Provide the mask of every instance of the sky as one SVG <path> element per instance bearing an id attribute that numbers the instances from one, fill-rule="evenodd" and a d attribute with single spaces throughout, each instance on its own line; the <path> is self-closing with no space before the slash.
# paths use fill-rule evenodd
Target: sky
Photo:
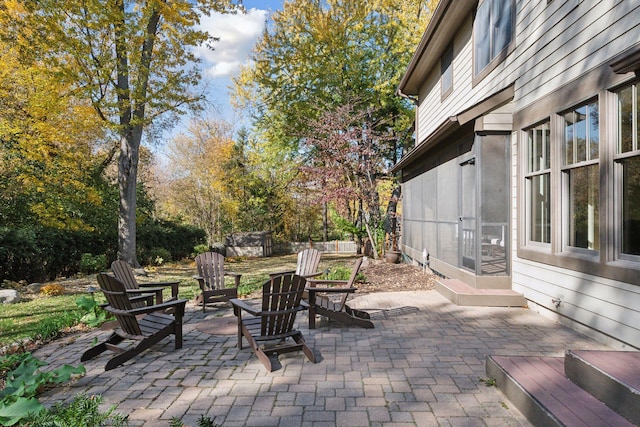
<path id="1" fill-rule="evenodd" d="M 282 7 L 283 0 L 244 0 L 243 3 L 247 11 L 247 14 L 214 14 L 201 20 L 201 26 L 212 35 L 221 39 L 214 44 L 214 51 L 203 46 L 196 50 L 196 54 L 202 59 L 203 77 L 210 89 L 208 93 L 208 99 L 216 105 L 225 119 L 233 120 L 233 113 L 229 103 L 229 88 L 232 76 L 238 73 L 240 66 L 247 63 L 250 59 L 250 52 L 262 34 L 267 21 L 272 13 Z"/>
<path id="2" fill-rule="evenodd" d="M 213 44 L 214 51 L 203 46 L 196 50 L 196 55 L 202 59 L 201 67 L 203 84 L 207 87 L 206 97 L 223 119 L 236 126 L 236 130 L 242 125 L 247 125 L 246 120 L 234 111 L 230 104 L 230 88 L 233 76 L 238 73 L 241 65 L 248 63 L 252 49 L 260 37 L 271 14 L 282 8 L 283 0 L 243 0 L 247 14 L 225 14 L 213 13 L 208 17 L 201 18 L 201 27 L 215 37 L 221 39 Z M 166 139 L 171 139 L 184 131 L 189 121 L 189 117 L 185 116 L 171 131 L 164 135 Z M 153 148 L 161 163 L 166 159 L 166 144 L 161 143 Z"/>

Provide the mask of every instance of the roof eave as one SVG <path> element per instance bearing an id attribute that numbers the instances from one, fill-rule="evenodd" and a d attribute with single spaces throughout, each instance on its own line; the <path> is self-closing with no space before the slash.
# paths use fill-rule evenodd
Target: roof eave
<path id="1" fill-rule="evenodd" d="M 429 70 L 438 62 L 443 51 L 453 38 L 464 20 L 477 4 L 477 0 L 441 0 L 438 5 L 417 48 L 397 89 L 397 93 L 410 96 L 416 96 L 423 81 Z"/>

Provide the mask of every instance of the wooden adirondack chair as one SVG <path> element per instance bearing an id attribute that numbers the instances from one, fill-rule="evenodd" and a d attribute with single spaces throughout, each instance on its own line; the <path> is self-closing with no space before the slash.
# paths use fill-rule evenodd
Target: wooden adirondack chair
<path id="1" fill-rule="evenodd" d="M 111 267 L 112 271 L 116 278 L 123 283 L 128 293 L 138 295 L 142 293 L 154 293 L 156 297 L 155 303 L 159 304 L 163 302 L 163 290 L 167 287 L 171 287 L 171 299 L 177 299 L 178 295 L 179 281 L 167 282 L 143 283 L 139 283 L 135 277 L 135 274 L 131 265 L 124 261 L 117 260 L 111 263 Z"/>
<path id="2" fill-rule="evenodd" d="M 175 349 L 180 349 L 183 343 L 182 338 L 182 320 L 187 300 L 174 300 L 164 303 L 137 308 L 133 308 L 129 295 L 123 283 L 111 275 L 101 273 L 96 276 L 100 287 L 107 299 L 108 305 L 104 308 L 116 317 L 119 326 L 108 339 L 94 346 L 83 353 L 80 361 L 87 361 L 97 356 L 107 350 L 117 353 L 106 363 L 105 370 L 113 369 L 157 343 L 169 335 L 175 335 Z M 120 348 L 119 344 L 125 340 L 134 340 L 134 345 Z M 173 314 L 165 314 L 169 310 Z M 154 298 L 150 293 L 149 298 Z"/>
<path id="3" fill-rule="evenodd" d="M 259 359 L 269 372 L 274 371 L 270 356 L 301 350 L 312 363 L 316 363 L 315 355 L 305 342 L 303 335 L 299 330 L 294 329 L 294 323 L 297 313 L 307 308 L 302 304 L 302 294 L 305 288 L 306 281 L 303 277 L 292 274 L 286 274 L 273 277 L 263 285 L 262 304 L 260 308 L 253 307 L 243 301 L 236 299 L 231 300 L 238 323 L 238 347 L 242 350 L 242 337 L 244 336 Z M 245 311 L 249 315 L 242 315 Z"/>
<path id="4" fill-rule="evenodd" d="M 315 326 L 316 315 L 325 316 L 331 320 L 335 320 L 347 325 L 351 325 L 366 328 L 375 328 L 370 319 L 369 313 L 349 307 L 346 303 L 348 295 L 358 290 L 354 287 L 355 280 L 362 263 L 362 258 L 358 258 L 355 262 L 353 266 L 350 278 L 346 281 L 342 280 L 323 280 L 309 279 L 307 289 L 309 297 L 309 328 L 314 330 Z M 342 297 L 337 301 L 331 300 L 327 295 L 337 295 L 342 293 Z"/>
<path id="5" fill-rule="evenodd" d="M 202 293 L 196 299 L 196 304 L 202 304 L 204 313 L 207 302 L 208 303 L 226 302 L 233 298 L 237 298 L 237 290 L 240 282 L 241 274 L 226 272 L 224 266 L 224 255 L 213 252 L 205 252 L 195 257 L 197 272 L 197 276 L 193 276 L 199 283 Z M 225 284 L 225 276 L 234 277 L 233 287 L 227 287 Z"/>
<path id="6" fill-rule="evenodd" d="M 321 252 L 312 248 L 308 248 L 298 253 L 297 260 L 296 270 L 279 272 L 270 274 L 270 278 L 277 275 L 288 274 L 296 274 L 306 278 L 315 277 L 323 273 L 318 270 L 321 257 Z"/>

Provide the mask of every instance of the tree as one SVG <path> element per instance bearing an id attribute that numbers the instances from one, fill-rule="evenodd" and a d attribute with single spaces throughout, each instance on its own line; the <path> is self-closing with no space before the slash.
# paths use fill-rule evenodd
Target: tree
<path id="1" fill-rule="evenodd" d="M 46 63 L 49 70 L 61 81 L 68 83 L 74 96 L 91 104 L 100 118 L 117 136 L 117 143 L 112 144 L 110 155 L 118 153 L 118 179 L 120 198 L 118 229 L 118 258 L 136 265 L 136 194 L 139 152 L 144 129 L 164 114 L 180 112 L 185 108 L 201 101 L 201 97 L 190 90 L 199 80 L 198 61 L 191 47 L 215 41 L 210 35 L 196 28 L 201 16 L 216 11 L 227 11 L 232 5 L 230 0 L 176 0 L 172 1 L 78 0 L 10 1 L 3 1 L 3 11 L 11 16 L 8 30 L 18 50 Z"/>
<path id="2" fill-rule="evenodd" d="M 373 255 L 376 257 L 378 240 L 376 230 L 382 224 L 378 188 L 379 178 L 384 175 L 384 159 L 378 155 L 380 149 L 392 136 L 389 132 L 385 132 L 373 111 L 367 111 L 359 108 L 357 101 L 350 101 L 331 110 L 325 110 L 319 118 L 309 123 L 309 131 L 303 141 L 304 146 L 312 153 L 307 164 L 302 167 L 316 178 L 324 202 L 332 201 L 337 203 L 338 207 L 342 207 L 343 217 L 351 218 L 350 222 L 353 227 L 363 227 L 373 247 Z"/>
<path id="3" fill-rule="evenodd" d="M 94 110 L 91 106 L 69 96 L 69 86 L 61 83 L 45 72 L 43 63 L 26 61 L 7 40 L 6 33 L 0 29 L 0 146 L 0 223 L 14 226 L 37 225 L 70 230 L 89 230 L 93 229 L 103 201 L 94 174 L 96 159 L 93 153 L 105 136 Z"/>
<path id="4" fill-rule="evenodd" d="M 179 135 L 172 140 L 169 146 L 169 157 L 172 174 L 172 184 L 170 185 L 171 201 L 174 206 L 179 207 L 176 212 L 189 223 L 199 226 L 206 231 L 209 245 L 219 242 L 232 219 L 239 210 L 238 200 L 232 197 L 229 188 L 229 176 L 224 172 L 231 158 L 234 145 L 232 127 L 224 121 L 197 117 L 191 120 L 186 133 Z"/>
<path id="5" fill-rule="evenodd" d="M 285 2 L 283 10 L 274 15 L 272 25 L 267 28 L 255 51 L 253 63 L 243 69 L 235 81 L 238 105 L 250 108 L 256 119 L 256 129 L 270 146 L 286 158 L 305 164 L 323 168 L 316 186 L 326 187 L 340 175 L 342 179 L 351 178 L 344 197 L 357 202 L 350 210 L 351 222 L 372 225 L 378 222 L 380 209 L 376 180 L 396 161 L 402 138 L 413 119 L 411 104 L 405 99 L 395 96 L 396 89 L 437 1 L 415 0 L 293 0 Z M 350 162 L 348 171 L 337 164 L 334 170 L 330 171 L 330 156 L 316 162 L 324 149 L 318 135 L 339 137 L 352 142 L 342 144 L 338 157 L 354 156 L 359 161 L 372 161 L 365 168 L 369 172 L 354 174 L 359 166 Z M 355 156 L 352 149 L 373 151 Z M 325 200 L 331 191 L 328 187 L 320 193 Z M 335 128 L 326 129 L 333 114 Z"/>

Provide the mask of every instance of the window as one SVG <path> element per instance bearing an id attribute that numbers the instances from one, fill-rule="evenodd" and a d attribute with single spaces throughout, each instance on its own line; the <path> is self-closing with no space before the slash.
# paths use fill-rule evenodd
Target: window
<path id="1" fill-rule="evenodd" d="M 619 249 L 622 255 L 640 256 L 640 84 L 636 83 L 626 87 L 618 92 L 618 137 L 616 155 L 616 166 L 619 172 L 620 178 L 615 181 L 618 187 L 616 192 L 621 200 L 621 210 L 619 214 L 621 225 L 620 245 Z"/>
<path id="2" fill-rule="evenodd" d="M 450 94 L 453 88 L 453 46 L 451 43 L 443 54 L 441 58 L 441 94 L 443 98 Z"/>
<path id="3" fill-rule="evenodd" d="M 492 60 L 500 55 L 507 47 L 511 43 L 513 36 L 513 0 L 485 0 L 479 5 L 474 24 L 474 65 L 475 75 L 478 75 Z"/>
<path id="4" fill-rule="evenodd" d="M 562 179 L 564 192 L 563 197 L 563 211 L 564 241 L 567 246 L 592 250 L 599 250 L 599 191 L 600 185 L 599 162 L 599 111 L 597 101 L 569 110 L 563 114 L 563 158 Z"/>
<path id="5" fill-rule="evenodd" d="M 550 214 L 551 210 L 550 201 L 550 170 L 551 166 L 550 159 L 550 123 L 548 121 L 527 130 L 528 142 L 527 153 L 528 161 L 526 178 L 527 206 L 527 215 L 528 219 L 527 230 L 527 240 L 533 242 L 550 243 L 551 233 L 551 227 Z"/>

